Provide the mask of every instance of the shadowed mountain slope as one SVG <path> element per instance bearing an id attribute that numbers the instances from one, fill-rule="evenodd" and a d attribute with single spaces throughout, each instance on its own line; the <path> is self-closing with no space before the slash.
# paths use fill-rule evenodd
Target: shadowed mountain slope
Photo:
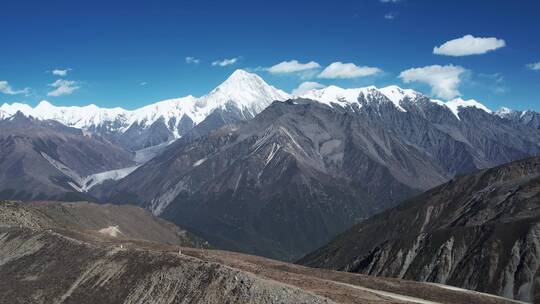
<path id="1" fill-rule="evenodd" d="M 323 247 L 301 259 L 299 263 L 306 265 L 381 276 L 442 283 L 531 302 L 540 302 L 540 209 L 540 158 L 536 157 L 518 161 L 457 178 L 358 224 Z"/>

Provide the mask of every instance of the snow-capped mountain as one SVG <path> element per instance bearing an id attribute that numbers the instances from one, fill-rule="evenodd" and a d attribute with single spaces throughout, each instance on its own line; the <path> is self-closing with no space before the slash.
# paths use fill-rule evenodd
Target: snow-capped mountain
<path id="1" fill-rule="evenodd" d="M 523 124 L 536 129 L 540 129 L 540 113 L 535 112 L 530 110 L 520 111 L 504 107 L 495 112 L 496 115 L 502 118 L 518 123 Z"/>
<path id="2" fill-rule="evenodd" d="M 232 124 L 199 137 L 187 136 L 174 142 L 161 153 L 122 179 L 94 187 L 89 193 L 105 201 L 117 203 L 136 203 L 156 214 L 195 230 L 218 247 L 282 258 L 292 259 L 320 246 L 336 233 L 415 194 L 438 185 L 460 175 L 540 153 L 540 132 L 536 129 L 502 119 L 477 102 L 457 100 L 446 103 L 431 99 L 414 91 L 396 87 L 347 89 L 332 87 L 308 92 L 304 97 L 274 103 L 245 123 Z"/>
<path id="3" fill-rule="evenodd" d="M 540 134 L 535 111 L 517 115 L 519 119 L 493 112 L 477 101 L 457 99 L 446 102 L 435 100 L 417 92 L 395 86 L 345 89 L 334 86 L 308 92 L 302 96 L 292 96 L 267 84 L 258 76 L 238 69 L 223 83 L 206 95 L 198 98 L 191 96 L 163 101 L 132 111 L 121 109 L 102 109 L 95 106 L 79 107 L 57 107 L 44 101 L 34 108 L 22 104 L 2 105 L 0 112 L 0 138 L 0 160 L 5 159 L 5 165 L 0 167 L 0 198 L 24 198 L 93 197 L 104 202 L 135 203 L 175 222 L 195 229 L 220 247 L 284 258 L 294 258 L 314 249 L 359 220 L 381 211 L 414 194 L 440 184 L 458 175 L 534 155 L 540 155 Z M 12 125 L 23 118 L 30 121 L 15 130 Z"/>
<path id="4" fill-rule="evenodd" d="M 492 111 L 484 105 L 477 101 L 471 99 L 465 100 L 458 98 L 445 102 L 435 99 L 431 99 L 420 93 L 410 89 L 403 89 L 395 85 L 379 88 L 371 86 L 360 88 L 345 89 L 335 86 L 329 86 L 322 89 L 318 89 L 309 91 L 299 97 L 315 100 L 328 105 L 333 106 L 337 105 L 342 107 L 355 105 L 361 108 L 364 102 L 392 103 L 399 111 L 406 112 L 403 103 L 409 102 L 413 103 L 419 100 L 428 100 L 434 104 L 444 108 L 450 111 L 459 119 L 459 113 L 460 109 L 465 108 L 472 107 L 480 109 L 488 113 L 492 113 Z"/>
<path id="5" fill-rule="evenodd" d="M 333 85 L 322 89 L 312 90 L 300 97 L 315 100 L 331 106 L 336 105 L 343 106 L 355 104 L 361 108 L 362 104 L 358 102 L 360 97 L 366 97 L 367 100 L 377 100 L 381 101 L 381 97 L 384 96 L 383 101 L 391 101 L 400 111 L 406 111 L 400 104 L 405 98 L 414 99 L 418 98 L 421 94 L 412 90 L 406 89 L 407 90 L 402 89 L 397 86 L 389 86 L 378 90 L 375 86 L 371 86 L 360 88 L 344 89 Z"/>
<path id="6" fill-rule="evenodd" d="M 55 106 L 47 101 L 43 101 L 33 108 L 25 104 L 17 103 L 0 105 L 0 119 L 8 118 L 20 112 L 27 116 L 42 120 L 55 120 L 68 126 L 98 133 L 116 141 L 131 149 L 135 150 L 159 144 L 180 137 L 217 109 L 233 109 L 239 113 L 241 118 L 251 118 L 268 106 L 273 100 L 285 100 L 289 98 L 288 94 L 269 85 L 259 76 L 242 70 L 236 70 L 227 80 L 206 95 L 198 98 L 191 96 L 161 101 L 135 110 L 127 110 L 120 108 L 101 108 L 94 105 L 63 107 Z M 128 140 L 116 138 L 120 135 L 127 135 Z M 135 134 L 138 138 L 134 139 Z"/>
<path id="7" fill-rule="evenodd" d="M 274 101 L 282 101 L 295 97 L 314 100 L 332 106 L 360 108 L 369 103 L 392 105 L 403 113 L 408 109 L 424 106 L 426 102 L 452 114 L 460 121 L 460 111 L 465 108 L 476 108 L 499 117 L 537 128 L 540 128 L 539 114 L 533 111 L 517 111 L 506 109 L 494 112 L 479 102 L 471 99 L 467 100 L 459 98 L 445 102 L 430 98 L 411 89 L 403 89 L 395 85 L 379 88 L 374 86 L 346 89 L 331 85 L 322 89 L 311 90 L 300 96 L 293 96 L 268 84 L 258 75 L 237 69 L 230 77 L 208 94 L 201 97 L 189 96 L 161 101 L 133 110 L 118 108 L 101 108 L 94 105 L 79 107 L 69 107 L 55 106 L 47 101 L 42 101 L 35 107 L 20 103 L 4 104 L 0 107 L 0 120 L 12 117 L 17 112 L 42 120 L 55 120 L 65 125 L 98 134 L 130 150 L 138 150 L 163 144 L 181 137 L 208 118 L 204 125 L 199 127 L 198 133 L 205 134 L 225 124 L 242 120 L 251 119 Z"/>

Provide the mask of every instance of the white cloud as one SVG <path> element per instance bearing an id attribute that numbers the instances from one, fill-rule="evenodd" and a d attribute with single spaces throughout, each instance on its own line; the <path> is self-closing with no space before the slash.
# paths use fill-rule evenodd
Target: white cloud
<path id="1" fill-rule="evenodd" d="M 306 63 L 302 63 L 296 60 L 291 60 L 289 61 L 284 61 L 266 69 L 268 72 L 276 74 L 285 73 L 289 73 L 300 72 L 315 69 L 320 67 L 319 63 L 312 61 Z"/>
<path id="2" fill-rule="evenodd" d="M 334 62 L 325 68 L 317 77 L 320 78 L 339 78 L 343 79 L 348 78 L 355 78 L 369 76 L 377 74 L 383 71 L 377 67 L 358 66 L 353 63 Z"/>
<path id="3" fill-rule="evenodd" d="M 308 81 L 309 82 L 304 82 L 302 83 L 296 88 L 292 91 L 292 94 L 298 96 L 304 95 L 306 93 L 311 90 L 320 89 L 326 87 L 325 85 L 316 82 L 312 82 Z"/>
<path id="4" fill-rule="evenodd" d="M 527 64 L 527 68 L 533 70 L 540 70 L 540 62 L 536 62 L 536 63 Z"/>
<path id="5" fill-rule="evenodd" d="M 67 75 L 70 70 L 71 72 L 71 69 L 69 68 L 67 69 L 55 69 L 51 71 L 52 74 L 58 76 L 63 77 Z"/>
<path id="6" fill-rule="evenodd" d="M 147 82 L 142 82 L 138 85 L 142 86 L 146 86 L 147 84 Z"/>
<path id="7" fill-rule="evenodd" d="M 384 16 L 384 18 L 388 20 L 392 20 L 396 18 L 397 17 L 397 13 L 393 12 L 388 12 L 390 13 L 386 13 Z"/>
<path id="8" fill-rule="evenodd" d="M 59 79 L 54 82 L 48 85 L 51 87 L 55 88 L 54 90 L 47 93 L 48 96 L 52 96 L 56 97 L 64 95 L 68 95 L 72 94 L 75 90 L 79 89 L 78 83 L 75 81 L 60 79 Z"/>
<path id="9" fill-rule="evenodd" d="M 196 58 L 191 56 L 189 56 L 185 57 L 185 59 L 186 63 L 191 64 L 196 64 L 200 63 L 200 60 Z"/>
<path id="10" fill-rule="evenodd" d="M 445 43 L 438 47 L 434 47 L 433 53 L 438 55 L 457 56 L 463 56 L 483 54 L 504 47 L 506 44 L 504 40 L 493 37 L 488 38 L 476 37 L 469 35 L 465 35 L 465 36 L 445 42 Z"/>
<path id="11" fill-rule="evenodd" d="M 16 90 L 12 88 L 10 84 L 6 81 L 0 81 L 0 93 L 1 93 L 9 95 L 25 94 L 29 94 L 30 90 L 31 89 L 27 88 L 20 90 Z"/>
<path id="12" fill-rule="evenodd" d="M 431 95 L 445 99 L 451 99 L 460 95 L 458 88 L 461 81 L 460 76 L 467 70 L 460 66 L 455 66 L 450 64 L 445 66 L 437 65 L 428 66 L 420 68 L 412 68 L 401 72 L 399 76 L 404 83 L 417 82 L 425 83 L 431 86 Z"/>
<path id="13" fill-rule="evenodd" d="M 218 66 L 223 67 L 235 64 L 240 59 L 237 57 L 233 58 L 220 60 L 217 60 L 213 62 L 212 63 L 213 66 Z"/>

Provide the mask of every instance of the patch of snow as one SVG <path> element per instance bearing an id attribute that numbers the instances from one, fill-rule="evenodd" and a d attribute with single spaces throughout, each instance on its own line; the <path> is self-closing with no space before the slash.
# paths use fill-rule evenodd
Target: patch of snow
<path id="1" fill-rule="evenodd" d="M 420 231 L 421 233 L 424 232 L 425 228 L 429 222 L 431 218 L 431 215 L 433 210 L 433 206 L 428 206 L 427 210 L 426 208 L 426 213 L 423 224 L 422 225 Z"/>
<path id="2" fill-rule="evenodd" d="M 198 160 L 191 166 L 196 167 L 200 165 L 206 161 L 206 158 L 203 158 Z"/>
<path id="3" fill-rule="evenodd" d="M 78 192 L 84 192 L 82 188 L 78 185 L 70 181 L 68 181 L 68 183 L 72 188 Z"/>
<path id="4" fill-rule="evenodd" d="M 496 114 L 496 115 L 503 118 L 508 116 L 516 112 L 515 110 L 510 109 L 506 107 L 502 107 L 494 113 Z"/>
<path id="5" fill-rule="evenodd" d="M 424 233 L 420 233 L 405 257 L 405 261 L 404 261 L 399 274 L 398 278 L 402 279 L 405 275 L 410 266 L 416 257 L 418 253 L 418 250 L 420 243 L 424 241 L 426 234 Z"/>
<path id="6" fill-rule="evenodd" d="M 434 99 L 430 99 L 430 101 L 438 105 L 443 107 L 448 108 L 445 102 L 444 102 L 440 100 Z"/>
<path id="7" fill-rule="evenodd" d="M 62 173 L 74 181 L 77 185 L 76 186 L 73 182 L 68 182 L 73 188 L 79 192 L 82 192 L 82 187 L 78 186 L 78 185 L 82 185 L 83 178 L 76 172 L 61 162 L 53 158 L 47 154 L 43 152 L 41 152 L 42 157 L 43 157 L 54 167 Z"/>
<path id="8" fill-rule="evenodd" d="M 167 142 L 166 142 L 146 148 L 135 151 L 135 154 L 133 159 L 137 164 L 141 164 L 145 163 L 153 158 L 161 152 L 165 148 L 169 145 L 175 141 L 176 140 L 172 140 Z"/>
<path id="9" fill-rule="evenodd" d="M 265 167 L 270 163 L 278 151 L 280 150 L 281 146 L 281 145 L 274 143 L 272 143 L 272 147 L 270 152 L 265 162 Z"/>
<path id="10" fill-rule="evenodd" d="M 41 155 L 52 165 L 61 172 L 72 180 L 67 183 L 72 187 L 78 192 L 86 192 L 93 187 L 102 183 L 107 180 L 118 180 L 124 178 L 138 168 L 140 165 L 124 168 L 96 173 L 85 177 L 82 177 L 76 172 L 61 162 L 51 157 L 47 154 L 41 151 Z"/>
<path id="11" fill-rule="evenodd" d="M 82 192 L 87 192 L 93 187 L 102 183 L 107 180 L 117 180 L 122 179 L 137 169 L 140 165 L 135 166 L 102 172 L 90 175 L 82 179 L 81 183 L 83 184 L 81 188 Z"/>
<path id="12" fill-rule="evenodd" d="M 461 108 L 465 108 L 472 107 L 480 109 L 492 115 L 492 111 L 488 108 L 479 102 L 472 99 L 468 100 L 464 100 L 460 98 L 456 98 L 458 99 L 451 100 L 445 103 L 446 105 L 458 119 L 460 119 L 459 114 L 459 112 Z"/>
<path id="13" fill-rule="evenodd" d="M 181 191 L 188 190 L 188 184 L 182 180 L 173 187 L 168 187 L 166 191 L 162 194 L 157 195 L 156 197 L 151 200 L 150 205 L 150 210 L 152 214 L 157 216 L 161 214 L 165 209 L 178 195 Z"/>
<path id="14" fill-rule="evenodd" d="M 337 104 L 343 107 L 350 104 L 357 103 L 361 93 L 367 94 L 369 90 L 377 89 L 373 86 L 362 88 L 345 89 L 332 85 L 322 89 L 312 90 L 305 93 L 302 97 L 305 98 L 315 100 L 333 107 L 333 104 Z"/>
<path id="15" fill-rule="evenodd" d="M 379 91 L 385 95 L 388 99 L 392 101 L 397 108 L 403 111 L 405 111 L 400 104 L 402 100 L 408 99 L 412 101 L 422 96 L 421 94 L 413 90 L 409 89 L 403 89 L 397 86 L 393 85 L 392 86 L 388 86 L 380 89 Z"/>

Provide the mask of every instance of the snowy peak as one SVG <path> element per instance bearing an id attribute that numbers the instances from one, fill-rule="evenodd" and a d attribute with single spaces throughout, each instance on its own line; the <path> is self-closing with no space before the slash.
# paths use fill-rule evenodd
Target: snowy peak
<path id="1" fill-rule="evenodd" d="M 402 89 L 397 86 L 390 86 L 379 89 L 374 86 L 370 86 L 361 88 L 344 89 L 336 86 L 328 86 L 328 87 L 321 89 L 309 91 L 301 97 L 315 100 L 329 105 L 336 104 L 343 106 L 359 102 L 359 98 L 363 99 L 367 102 L 380 102 L 389 101 L 393 103 L 398 110 L 402 111 L 406 111 L 400 104 L 403 100 L 408 99 L 412 101 L 422 96 L 420 93 L 407 89 Z"/>
<path id="2" fill-rule="evenodd" d="M 456 99 L 446 102 L 445 104 L 459 120 L 459 112 L 461 108 L 467 108 L 471 107 L 479 109 L 491 114 L 492 114 L 492 111 L 484 105 L 473 99 L 465 100 L 461 98 L 456 98 Z"/>
<path id="3" fill-rule="evenodd" d="M 516 118 L 523 119 L 524 117 L 531 116 L 535 116 L 540 115 L 536 112 L 532 110 L 523 110 L 523 111 L 511 109 L 506 107 L 502 107 L 494 113 L 496 115 L 502 118 Z"/>
<path id="4" fill-rule="evenodd" d="M 423 96 L 423 95 L 413 90 L 409 89 L 403 89 L 395 85 L 391 85 L 380 89 L 378 90 L 383 94 L 395 104 L 399 106 L 400 102 L 406 99 L 413 101 L 418 98 Z"/>
<path id="5" fill-rule="evenodd" d="M 203 108 L 206 107 L 215 107 L 222 106 L 227 103 L 232 101 L 241 109 L 244 107 L 257 113 L 261 111 L 273 101 L 278 100 L 282 101 L 290 98 L 290 95 L 266 83 L 262 78 L 255 74 L 239 69 L 234 72 L 226 80 L 207 95 L 200 98 L 198 105 Z"/>
<path id="6" fill-rule="evenodd" d="M 0 108 L 0 119 L 4 119 L 13 116 L 18 112 L 20 112 L 26 115 L 29 112 L 33 110 L 29 105 L 20 103 L 16 103 L 10 104 L 4 103 Z"/>
<path id="7" fill-rule="evenodd" d="M 326 104 L 332 106 L 332 104 L 337 104 L 343 106 L 350 104 L 357 103 L 361 93 L 366 93 L 370 90 L 375 89 L 375 87 L 357 88 L 349 89 L 345 89 L 332 85 L 322 89 L 318 89 L 309 91 L 300 97 L 318 101 Z"/>
<path id="8" fill-rule="evenodd" d="M 479 102 L 473 99 L 467 100 L 459 98 L 445 102 L 438 100 L 429 98 L 420 93 L 410 89 L 403 89 L 395 85 L 391 85 L 380 89 L 373 86 L 359 88 L 345 89 L 335 86 L 331 86 L 321 89 L 312 90 L 301 96 L 301 97 L 314 100 L 331 106 L 338 105 L 342 107 L 357 103 L 361 108 L 360 100 L 370 103 L 383 102 L 391 102 L 399 111 L 406 112 L 402 105 L 405 100 L 414 104 L 421 99 L 426 99 L 439 106 L 443 107 L 451 112 L 459 119 L 459 109 L 472 107 L 480 109 L 488 113 L 493 114 L 491 110 Z M 512 111 L 508 109 L 504 111 Z"/>
<path id="9" fill-rule="evenodd" d="M 68 126 L 84 129 L 92 129 L 105 126 L 110 131 L 124 132 L 134 124 L 147 128 L 159 120 L 163 120 L 175 137 L 179 137 L 178 129 L 178 123 L 185 114 L 197 125 L 216 109 L 232 104 L 242 111 L 246 117 L 251 117 L 263 110 L 272 102 L 276 100 L 282 101 L 290 98 L 290 95 L 269 85 L 258 75 L 241 70 L 236 70 L 231 76 L 208 94 L 199 98 L 194 97 L 190 95 L 185 97 L 165 100 L 133 110 L 127 110 L 120 108 L 100 108 L 95 105 L 62 107 L 56 106 L 47 101 L 42 101 L 34 108 L 22 103 L 4 104 L 0 107 L 0 119 L 4 119 L 12 116 L 19 111 L 25 115 L 42 120 L 52 119 L 60 122 Z"/>

